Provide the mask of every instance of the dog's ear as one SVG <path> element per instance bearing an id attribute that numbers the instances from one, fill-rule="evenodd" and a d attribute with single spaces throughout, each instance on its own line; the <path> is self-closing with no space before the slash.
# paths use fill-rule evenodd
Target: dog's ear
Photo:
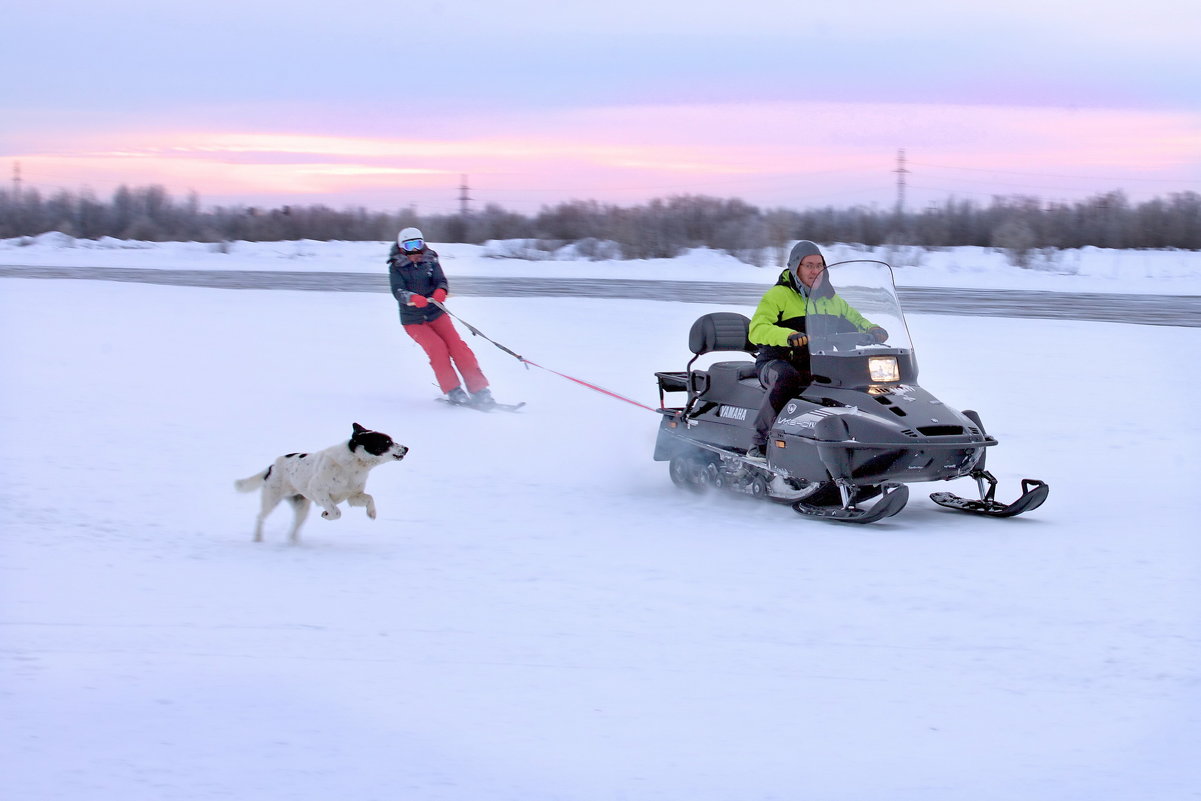
<path id="1" fill-rule="evenodd" d="M 353 434 L 360 434 L 365 432 L 368 430 L 356 422 L 352 424 Z"/>

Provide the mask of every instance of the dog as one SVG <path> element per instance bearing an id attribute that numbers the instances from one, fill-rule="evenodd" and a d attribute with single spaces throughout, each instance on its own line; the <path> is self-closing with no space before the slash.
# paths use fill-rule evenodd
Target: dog
<path id="1" fill-rule="evenodd" d="M 377 513 L 374 498 L 364 491 L 369 470 L 379 465 L 402 460 L 410 449 L 394 442 L 389 435 L 367 429 L 355 422 L 349 440 L 316 453 L 292 453 L 280 457 L 269 467 L 252 476 L 235 481 L 235 488 L 241 492 L 251 492 L 261 488 L 261 508 L 256 521 L 253 541 L 261 543 L 264 520 L 279 503 L 287 498 L 291 503 L 295 514 L 288 540 L 293 544 L 299 543 L 299 530 L 314 502 L 323 508 L 321 517 L 334 521 L 342 516 L 337 504 L 345 501 L 351 506 L 364 506 L 369 519 L 376 519 Z"/>

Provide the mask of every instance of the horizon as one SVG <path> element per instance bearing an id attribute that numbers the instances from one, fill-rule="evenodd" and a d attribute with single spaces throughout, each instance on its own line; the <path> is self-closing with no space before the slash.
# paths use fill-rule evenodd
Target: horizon
<path id="1" fill-rule="evenodd" d="M 118 191 L 162 190 L 171 204 L 183 204 L 194 195 L 201 214 L 242 209 L 254 213 L 285 212 L 289 209 L 328 210 L 335 213 L 364 212 L 374 215 L 412 214 L 427 219 L 460 216 L 463 207 L 460 197 L 430 210 L 416 202 L 371 204 L 349 193 L 343 203 L 335 204 L 328 195 L 256 195 L 257 200 L 240 195 L 212 198 L 192 188 L 182 189 L 158 183 L 116 182 L 111 190 L 99 192 L 92 186 L 61 186 L 41 187 L 29 184 L 22 178 L 17 180 L 19 187 L 11 189 L 0 186 L 0 193 L 16 199 L 30 192 L 37 192 L 40 203 L 44 203 L 63 193 L 74 200 L 88 199 L 101 204 L 111 204 Z M 805 205 L 757 203 L 735 194 L 682 191 L 659 194 L 623 202 L 619 200 L 608 201 L 593 197 L 573 197 L 547 201 L 527 210 L 512 208 L 497 201 L 480 201 L 476 195 L 467 203 L 467 214 L 484 214 L 491 205 L 502 213 L 533 219 L 543 212 L 576 203 L 590 204 L 621 209 L 635 209 L 652 203 L 692 197 L 724 202 L 743 202 L 756 210 L 801 213 L 829 210 L 839 212 L 894 213 L 898 202 L 837 203 L 825 198 Z M 1176 196 L 1199 195 L 1201 191 L 1191 188 L 1134 194 L 1121 187 L 1079 194 L 1075 197 L 1054 199 L 1021 192 L 968 193 L 976 196 L 962 196 L 952 193 L 940 198 L 931 198 L 922 206 L 909 202 L 903 203 L 902 214 L 915 215 L 942 208 L 947 204 L 965 202 L 975 209 L 984 209 L 996 202 L 1034 201 L 1042 212 L 1057 206 L 1073 207 L 1101 200 L 1114 193 L 1121 194 L 1132 207 L 1151 202 L 1166 201 Z M 452 188 L 461 195 L 464 188 L 470 189 L 469 176 L 460 176 L 460 182 Z"/>

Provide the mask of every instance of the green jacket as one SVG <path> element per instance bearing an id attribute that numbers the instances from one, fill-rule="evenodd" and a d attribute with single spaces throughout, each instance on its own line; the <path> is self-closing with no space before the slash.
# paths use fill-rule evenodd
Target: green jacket
<path id="1" fill-rule="evenodd" d="M 751 318 L 749 329 L 749 342 L 760 346 L 757 360 L 760 364 L 775 359 L 784 359 L 803 369 L 808 370 L 808 348 L 795 349 L 788 346 L 788 337 L 795 332 L 806 333 L 805 319 L 807 311 L 807 290 L 795 284 L 791 272 L 785 268 L 776 284 L 765 293 Z M 812 300 L 815 313 L 834 315 L 844 318 L 860 331 L 867 331 L 874 325 L 825 284 Z"/>

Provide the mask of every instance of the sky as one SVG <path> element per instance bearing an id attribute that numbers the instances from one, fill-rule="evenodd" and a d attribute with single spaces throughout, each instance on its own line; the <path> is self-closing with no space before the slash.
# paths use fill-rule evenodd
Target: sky
<path id="1" fill-rule="evenodd" d="M 206 203 L 266 205 L 297 203 L 445 212 L 494 204 L 523 213 L 577 198 L 632 205 L 678 193 L 738 197 L 762 206 L 892 205 L 902 196 L 908 209 L 955 198 L 985 201 L 999 193 L 1068 201 L 1119 188 L 1135 199 L 1201 189 L 1201 58 L 1193 40 L 1201 25 L 1201 5 L 1185 0 L 1149 0 L 1141 5 L 1024 0 L 978 8 L 931 0 L 901 4 L 859 0 L 818 8 L 792 2 L 679 0 L 548 3 L 529 0 L 405 3 L 347 0 L 334 9 L 263 0 L 170 5 L 137 0 L 95 3 L 68 2 L 6 8 L 8 28 L 22 32 L 0 51 L 0 161 L 19 186 L 110 194 L 119 185 L 161 184 L 177 195 L 195 190 Z"/>

